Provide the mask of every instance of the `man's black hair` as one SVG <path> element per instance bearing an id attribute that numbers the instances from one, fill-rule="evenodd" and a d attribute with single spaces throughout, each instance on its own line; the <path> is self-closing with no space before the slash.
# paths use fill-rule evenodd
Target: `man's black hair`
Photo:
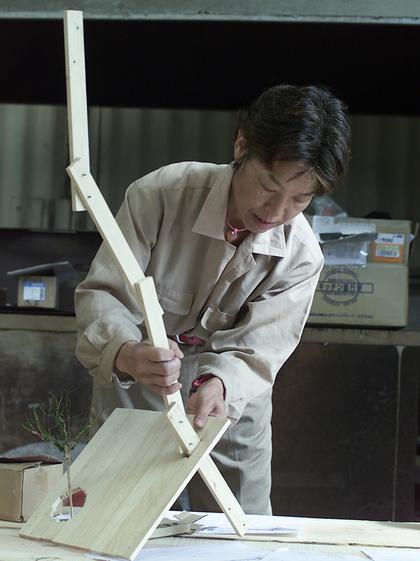
<path id="1" fill-rule="evenodd" d="M 344 176 L 347 169 L 351 151 L 350 147 L 351 135 L 348 111 L 346 105 L 325 88 L 314 86 L 298 87 L 290 85 L 278 85 L 264 91 L 248 109 L 239 112 L 236 132 L 241 131 L 246 141 L 246 158 L 254 156 L 269 166 L 276 160 L 300 161 L 305 165 L 305 169 L 313 172 L 316 183 L 315 192 L 320 195 L 330 192 Z"/>

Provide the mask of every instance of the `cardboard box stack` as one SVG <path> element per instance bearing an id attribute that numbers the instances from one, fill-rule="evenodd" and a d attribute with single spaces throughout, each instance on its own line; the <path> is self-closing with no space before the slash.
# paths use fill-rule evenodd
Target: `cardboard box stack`
<path id="1" fill-rule="evenodd" d="M 325 259 L 325 264 L 320 276 L 308 322 L 308 324 L 321 324 L 390 327 L 401 327 L 407 325 L 408 307 L 408 258 L 412 224 L 408 221 L 367 219 L 317 216 L 309 216 L 308 219 L 321 244 Z"/>

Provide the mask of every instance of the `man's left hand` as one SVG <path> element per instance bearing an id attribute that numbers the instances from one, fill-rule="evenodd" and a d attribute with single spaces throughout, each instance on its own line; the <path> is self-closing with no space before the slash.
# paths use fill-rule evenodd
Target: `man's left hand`
<path id="1" fill-rule="evenodd" d="M 189 398 L 187 402 L 187 412 L 195 415 L 193 422 L 194 427 L 198 429 L 203 428 L 207 421 L 208 416 L 226 416 L 226 411 L 224 399 L 224 386 L 222 381 L 218 377 L 213 377 L 202 384 Z"/>

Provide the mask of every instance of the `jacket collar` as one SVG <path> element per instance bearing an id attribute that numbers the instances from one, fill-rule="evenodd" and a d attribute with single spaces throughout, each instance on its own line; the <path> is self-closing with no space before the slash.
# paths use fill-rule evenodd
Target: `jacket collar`
<path id="1" fill-rule="evenodd" d="M 225 225 L 225 219 L 231 182 L 234 170 L 232 164 L 224 166 L 218 174 L 204 203 L 193 227 L 192 232 L 225 241 L 224 233 Z M 266 232 L 258 234 L 251 233 L 246 239 L 249 244 L 249 237 L 251 242 L 251 249 L 252 253 L 256 253 L 275 256 L 282 257 L 286 254 L 286 243 L 283 224 Z"/>

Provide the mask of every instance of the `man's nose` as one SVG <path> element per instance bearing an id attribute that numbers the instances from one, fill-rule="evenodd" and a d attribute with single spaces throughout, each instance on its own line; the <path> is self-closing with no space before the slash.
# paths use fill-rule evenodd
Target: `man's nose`
<path id="1" fill-rule="evenodd" d="M 287 199 L 285 197 L 281 196 L 277 196 L 276 198 L 272 200 L 269 204 L 271 213 L 273 218 L 281 218 L 287 213 L 288 203 Z"/>

